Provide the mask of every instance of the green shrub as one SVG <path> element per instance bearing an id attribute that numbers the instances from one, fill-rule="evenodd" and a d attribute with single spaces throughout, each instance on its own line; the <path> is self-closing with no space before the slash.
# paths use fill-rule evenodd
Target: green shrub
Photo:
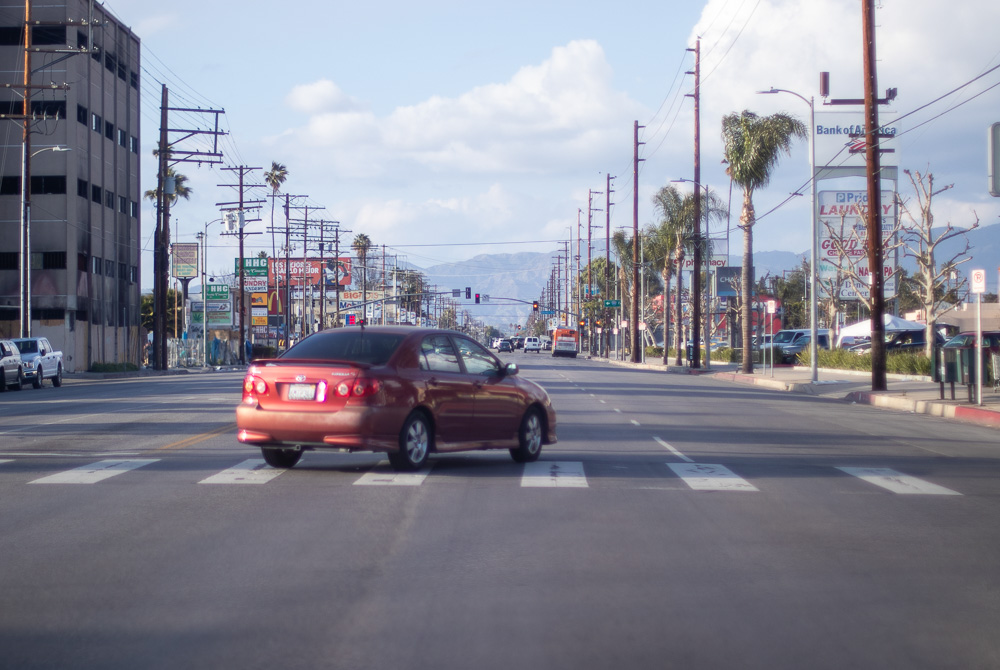
<path id="1" fill-rule="evenodd" d="M 127 362 L 122 363 L 93 363 L 91 366 L 89 371 L 94 372 L 126 372 L 137 371 L 139 368 L 135 364 Z"/>
<path id="2" fill-rule="evenodd" d="M 821 349 L 818 353 L 817 367 L 825 368 L 858 371 L 871 371 L 871 356 L 870 352 L 859 355 L 844 349 L 829 350 Z M 892 374 L 919 375 L 929 376 L 931 372 L 931 360 L 921 353 L 905 352 L 889 352 L 886 358 L 887 372 Z M 799 355 L 799 365 L 810 365 L 810 359 L 808 349 Z"/>
<path id="3" fill-rule="evenodd" d="M 663 348 L 658 346 L 647 346 L 645 349 L 645 353 L 647 358 L 658 358 L 662 359 L 663 355 Z"/>

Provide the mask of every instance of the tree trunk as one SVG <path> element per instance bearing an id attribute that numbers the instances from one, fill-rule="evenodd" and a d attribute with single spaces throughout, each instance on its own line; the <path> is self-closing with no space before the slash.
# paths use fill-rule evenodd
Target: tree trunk
<path id="1" fill-rule="evenodd" d="M 680 268 L 682 268 L 684 259 L 683 254 L 678 254 L 677 259 L 677 285 L 675 295 L 675 337 L 676 347 L 675 364 L 679 366 L 683 365 L 684 358 L 683 333 L 683 276 Z"/>
<path id="2" fill-rule="evenodd" d="M 753 239 L 752 230 L 754 223 L 754 213 L 751 192 L 745 192 L 741 220 L 744 231 L 741 282 L 741 290 L 742 302 L 741 306 L 742 360 L 741 371 L 745 373 L 753 373 L 753 355 L 752 324 L 754 275 L 752 266 L 753 260 Z"/>

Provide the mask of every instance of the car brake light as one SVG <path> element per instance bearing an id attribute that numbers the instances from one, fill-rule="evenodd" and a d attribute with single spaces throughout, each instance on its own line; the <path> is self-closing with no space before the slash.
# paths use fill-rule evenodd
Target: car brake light
<path id="1" fill-rule="evenodd" d="M 372 379 L 359 378 L 355 382 L 352 390 L 353 396 L 358 397 L 372 396 L 378 393 L 381 388 L 381 384 L 378 380 Z"/>
<path id="2" fill-rule="evenodd" d="M 245 377 L 243 387 L 243 402 L 250 404 L 256 403 L 256 396 L 264 395 L 267 391 L 267 385 L 264 380 L 250 373 Z"/>
<path id="3" fill-rule="evenodd" d="M 342 382 L 336 386 L 336 394 L 340 397 L 345 397 L 349 395 L 351 391 L 350 385 L 346 382 Z"/>

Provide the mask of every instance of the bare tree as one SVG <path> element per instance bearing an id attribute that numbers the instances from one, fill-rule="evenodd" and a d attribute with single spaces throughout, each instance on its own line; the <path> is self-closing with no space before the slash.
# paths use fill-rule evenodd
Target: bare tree
<path id="1" fill-rule="evenodd" d="M 932 204 L 934 196 L 951 189 L 954 185 L 950 184 L 935 190 L 933 174 L 904 170 L 916 194 L 916 202 L 911 206 L 911 202 L 896 196 L 902 218 L 906 219 L 902 237 L 906 255 L 915 259 L 918 267 L 914 277 L 919 288 L 917 292 L 926 320 L 926 354 L 931 357 L 934 341 L 934 333 L 937 317 L 946 310 L 945 299 L 951 289 L 957 289 L 960 293 L 967 285 L 967 280 L 961 277 L 957 285 L 950 283 L 957 267 L 972 259 L 968 254 L 970 246 L 966 235 L 967 229 L 954 227 L 950 222 L 935 236 Z M 964 246 L 939 265 L 936 256 L 940 244 L 960 236 L 964 238 Z M 969 229 L 979 226 L 979 218 L 973 210 L 974 220 Z"/>

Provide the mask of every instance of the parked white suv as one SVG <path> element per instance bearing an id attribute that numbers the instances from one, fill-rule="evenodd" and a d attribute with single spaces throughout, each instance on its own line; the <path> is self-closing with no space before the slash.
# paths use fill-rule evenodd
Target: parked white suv
<path id="1" fill-rule="evenodd" d="M 523 346 L 525 352 L 533 351 L 540 354 L 541 348 L 541 340 L 537 337 L 527 337 L 524 341 L 524 348 Z"/>

